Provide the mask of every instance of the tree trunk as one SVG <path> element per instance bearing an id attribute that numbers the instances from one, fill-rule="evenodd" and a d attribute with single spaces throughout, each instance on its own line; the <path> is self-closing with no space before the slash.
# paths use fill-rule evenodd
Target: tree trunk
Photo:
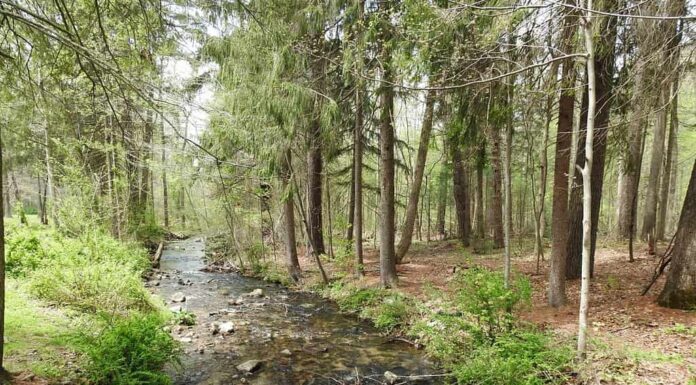
<path id="1" fill-rule="evenodd" d="M 476 169 L 476 202 L 475 213 L 476 223 L 474 236 L 479 241 L 485 239 L 484 198 L 484 179 L 485 157 L 485 144 L 481 142 L 480 148 L 477 152 Z"/>
<path id="2" fill-rule="evenodd" d="M 583 235 L 582 250 L 582 267 L 580 297 L 578 345 L 577 351 L 579 357 L 583 358 L 586 350 L 586 340 L 587 320 L 589 305 L 589 289 L 591 270 L 591 240 L 592 204 L 593 148 L 596 107 L 596 82 L 594 40 L 592 28 L 592 0 L 587 0 L 584 19 L 581 23 L 583 27 L 584 37 L 587 54 L 587 79 L 588 101 L 585 148 L 585 164 L 581 171 L 583 182 L 583 222 L 582 231 Z"/>
<path id="3" fill-rule="evenodd" d="M 384 1 L 379 3 L 379 11 L 382 22 L 377 32 L 379 44 L 378 50 L 382 67 L 381 81 L 379 85 L 380 111 L 379 122 L 380 144 L 380 203 L 381 225 L 379 230 L 380 242 L 380 279 L 382 287 L 394 287 L 397 282 L 395 246 L 395 172 L 394 153 L 395 133 L 393 121 L 394 94 L 393 83 L 394 78 L 391 60 L 391 50 L 389 44 L 383 44 L 391 39 L 391 19 L 392 1 Z"/>
<path id="4" fill-rule="evenodd" d="M 447 167 L 449 151 L 447 148 L 446 139 L 443 139 L 443 146 L 442 150 L 444 154 L 444 158 L 440 166 L 440 169 L 438 175 L 438 189 L 437 194 L 438 194 L 436 226 L 437 232 L 440 239 L 445 239 L 446 237 L 445 225 L 446 219 L 446 211 L 448 199 L 449 198 L 448 191 L 449 180 Z"/>
<path id="5" fill-rule="evenodd" d="M 491 156 L 491 162 L 493 171 L 492 182 L 493 191 L 492 198 L 492 207 L 491 205 L 492 214 L 490 223 L 493 231 L 493 240 L 495 248 L 500 248 L 504 246 L 503 213 L 502 170 L 500 147 L 500 133 L 498 127 L 490 127 Z"/>
<path id="6" fill-rule="evenodd" d="M 281 178 L 283 193 L 282 197 L 285 225 L 286 266 L 290 277 L 295 282 L 299 281 L 301 272 L 297 253 L 293 195 L 293 190 L 290 183 L 291 163 L 291 158 L 292 154 L 290 149 L 286 149 L 282 162 L 283 166 L 281 172 Z"/>
<path id="7" fill-rule="evenodd" d="M 615 47 L 617 32 L 617 21 L 615 17 L 605 16 L 601 21 L 600 30 L 604 31 L 598 44 L 601 48 L 595 60 L 594 67 L 597 74 L 595 96 L 597 101 L 596 110 L 593 146 L 593 164 L 591 176 L 592 211 L 591 224 L 590 275 L 594 273 L 594 258 L 600 209 L 603 190 L 604 170 L 610 114 L 613 100 L 613 85 L 615 54 Z M 583 200 L 579 193 L 572 192 L 569 208 L 570 213 L 566 262 L 566 278 L 571 279 L 581 278 L 583 245 L 582 230 Z M 587 93 L 583 98 L 583 103 L 580 134 L 580 138 L 586 139 L 584 134 L 586 125 L 584 121 L 587 117 Z M 604 4 L 606 12 L 615 12 L 618 8 L 618 1 L 612 0 Z M 576 163 L 580 168 L 584 163 L 584 153 L 579 146 Z M 585 182 L 580 180 L 580 186 Z"/>
<path id="8" fill-rule="evenodd" d="M 353 240 L 353 233 L 355 209 L 355 190 L 353 187 L 355 184 L 355 174 L 356 172 L 354 163 L 351 167 L 351 178 L 349 195 L 348 208 L 348 222 L 345 235 L 346 240 L 351 241 Z M 355 155 L 353 153 L 353 159 L 355 159 Z M 353 134 L 354 139 L 356 134 Z M 353 150 L 355 153 L 355 148 Z"/>
<path id="9" fill-rule="evenodd" d="M 169 207 L 168 184 L 167 175 L 166 152 L 166 137 L 165 132 L 164 121 L 162 118 L 161 125 L 161 138 L 162 148 L 161 152 L 162 174 L 162 187 L 163 209 L 164 225 L 165 229 L 169 229 Z"/>
<path id="10" fill-rule="evenodd" d="M 562 63 L 561 93 L 559 99 L 559 109 L 556 140 L 552 210 L 552 216 L 553 238 L 549 271 L 548 302 L 550 306 L 557 307 L 564 305 L 566 300 L 565 289 L 565 250 L 568 233 L 568 175 L 572 137 L 575 95 L 574 91 L 575 79 L 574 60 L 566 59 Z M 562 52 L 568 52 L 572 50 L 575 33 L 575 27 L 576 17 L 569 7 L 564 9 L 563 28 L 560 47 Z M 570 7 L 575 5 L 574 0 L 567 0 L 566 2 Z"/>
<path id="11" fill-rule="evenodd" d="M 670 120 L 669 129 L 669 137 L 668 139 L 663 172 L 662 173 L 662 181 L 660 187 L 660 197 L 658 205 L 658 213 L 655 233 L 656 235 L 656 240 L 665 240 L 667 218 L 669 203 L 668 203 L 670 188 L 674 151 L 677 143 L 676 130 L 676 125 L 673 120 L 672 115 L 672 103 L 676 102 L 677 94 L 676 90 L 671 90 L 671 94 L 669 106 L 663 106 L 669 110 L 665 113 L 668 114 Z"/>
<path id="12" fill-rule="evenodd" d="M 321 151 L 321 131 L 319 121 L 315 119 L 311 124 L 309 135 L 309 139 L 307 157 L 307 165 L 308 175 L 307 177 L 308 191 L 307 207 L 308 211 L 309 232 L 308 236 L 311 238 L 313 246 L 317 248 L 315 251 L 318 255 L 325 254 L 325 250 L 322 227 L 322 179 L 321 177 L 323 166 Z"/>
<path id="13" fill-rule="evenodd" d="M 425 104 L 425 109 L 422 124 L 415 168 L 412 184 L 409 195 L 404 224 L 401 233 L 401 237 L 396 250 L 396 262 L 400 264 L 411 245 L 414 227 L 425 168 L 433 123 L 434 108 L 436 92 L 433 90 L 429 90 L 426 95 Z"/>
<path id="14" fill-rule="evenodd" d="M 696 160 L 692 171 L 675 238 L 671 256 L 671 266 L 668 273 L 666 283 L 658 298 L 658 303 L 662 306 L 687 310 L 691 310 L 696 307 Z"/>
<path id="15" fill-rule="evenodd" d="M 504 201 L 504 262 L 503 267 L 505 288 L 509 287 L 511 270 L 511 247 L 512 225 L 512 193 L 511 170 L 512 142 L 512 133 L 513 129 L 512 124 L 512 114 L 510 113 L 507 120 L 504 135 L 503 183 Z M 506 104 L 508 105 L 512 103 L 512 86 L 505 86 L 508 94 Z"/>
<path id="16" fill-rule="evenodd" d="M 469 246 L 470 242 L 470 234 L 471 230 L 470 221 L 470 211 L 468 177 L 461 150 L 459 140 L 453 140 L 450 144 L 452 155 L 453 181 L 453 192 L 455 205 L 457 224 L 457 237 L 464 246 Z"/>
<path id="17" fill-rule="evenodd" d="M 678 100 L 679 78 L 675 77 L 672 87 L 673 98 L 670 107 L 670 126 L 673 130 L 675 140 L 675 144 L 673 150 L 671 164 L 669 190 L 667 202 L 668 202 L 668 211 L 667 218 L 669 218 L 669 222 L 666 226 L 670 231 L 677 226 L 673 224 L 678 218 L 677 190 L 678 174 L 678 158 L 679 146 L 676 142 L 679 136 Z"/>
<path id="18" fill-rule="evenodd" d="M 656 215 L 657 217 L 658 190 L 660 183 L 663 159 L 664 155 L 665 135 L 667 120 L 667 112 L 666 108 L 660 108 L 657 114 L 657 121 L 655 125 L 652 147 L 652 156 L 650 164 L 650 172 L 648 182 L 648 186 L 645 203 L 642 232 L 641 230 L 641 238 L 648 241 L 650 250 L 654 250 Z M 667 104 L 667 93 L 663 86 L 660 92 L 660 101 L 659 105 L 663 106 Z"/>

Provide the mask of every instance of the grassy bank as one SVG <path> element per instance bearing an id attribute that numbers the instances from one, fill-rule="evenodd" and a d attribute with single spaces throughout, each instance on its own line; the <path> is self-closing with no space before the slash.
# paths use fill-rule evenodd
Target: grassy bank
<path id="1" fill-rule="evenodd" d="M 170 380 L 161 373 L 167 363 L 175 361 L 178 347 L 165 330 L 168 316 L 161 303 L 148 292 L 143 285 L 142 275 L 150 267 L 149 257 L 146 250 L 137 244 L 119 241 L 101 232 L 82 233 L 79 237 L 69 236 L 50 228 L 36 224 L 23 225 L 6 220 L 7 301 L 6 306 L 6 368 L 21 378 L 40 378 L 50 381 L 88 382 L 95 384 L 167 384 Z"/>

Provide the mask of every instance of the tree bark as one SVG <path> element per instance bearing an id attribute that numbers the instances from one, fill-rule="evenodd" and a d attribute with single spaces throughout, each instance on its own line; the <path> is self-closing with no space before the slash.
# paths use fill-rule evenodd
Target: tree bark
<path id="1" fill-rule="evenodd" d="M 296 242 L 296 235 L 293 196 L 293 191 L 291 185 L 291 158 L 292 154 L 290 149 L 287 149 L 282 160 L 281 178 L 283 193 L 282 201 L 284 214 L 285 226 L 286 265 L 290 278 L 295 282 L 299 281 L 301 272 L 297 253 Z"/>
<path id="2" fill-rule="evenodd" d="M 474 236 L 479 240 L 483 240 L 485 236 L 484 193 L 484 179 L 485 157 L 485 143 L 482 142 L 477 152 L 476 169 L 476 202 L 475 213 L 476 223 Z"/>
<path id="3" fill-rule="evenodd" d="M 658 303 L 662 306 L 687 310 L 693 309 L 696 305 L 696 160 L 693 167 L 682 210 L 671 256 L 672 260 L 665 285 L 658 298 Z"/>
<path id="4" fill-rule="evenodd" d="M 492 181 L 493 192 L 492 197 L 492 204 L 491 208 L 492 212 L 491 220 L 490 224 L 492 228 L 494 247 L 499 248 L 504 247 L 503 212 L 502 171 L 500 144 L 500 132 L 498 127 L 494 126 L 490 128 L 491 156 L 491 160 L 493 172 Z"/>
<path id="5" fill-rule="evenodd" d="M 582 267 L 580 297 L 578 345 L 577 351 L 579 357 L 584 358 L 586 347 L 587 318 L 589 309 L 589 288 L 591 272 L 591 251 L 592 191 L 593 147 L 596 107 L 596 82 L 595 59 L 594 40 L 592 26 L 592 0 L 586 0 L 586 9 L 582 23 L 587 54 L 587 78 L 588 102 L 585 147 L 585 164 L 581 171 L 583 182 L 583 222 L 582 231 L 583 235 L 582 248 Z"/>
<path id="6" fill-rule="evenodd" d="M 162 118 L 161 125 L 161 138 L 162 148 L 161 152 L 162 174 L 162 187 L 163 209 L 164 225 L 165 229 L 169 229 L 169 207 L 168 184 L 167 175 L 166 152 L 166 137 L 165 132 L 164 121 Z"/>
<path id="7" fill-rule="evenodd" d="M 665 159 L 660 188 L 660 193 L 659 197 L 657 219 L 655 232 L 656 240 L 665 240 L 667 218 L 669 202 L 668 203 L 674 154 L 677 139 L 676 136 L 676 126 L 672 118 L 672 102 L 667 106 L 663 107 L 669 110 L 665 113 L 668 114 L 670 120 L 669 129 Z M 670 100 L 676 100 L 677 96 L 675 91 L 670 91 Z"/>
<path id="8" fill-rule="evenodd" d="M 422 124 L 415 168 L 412 184 L 407 203 L 405 219 L 401 233 L 401 237 L 396 249 L 396 258 L 397 264 L 401 263 L 411 244 L 421 190 L 429 146 L 431 133 L 433 125 L 433 118 L 436 92 L 433 90 L 429 90 L 426 95 L 425 104 L 425 109 Z"/>
<path id="9" fill-rule="evenodd" d="M 646 197 L 644 210 L 643 225 L 641 233 L 641 238 L 648 241 L 650 250 L 654 250 L 656 215 L 657 217 L 658 189 L 660 183 L 663 159 L 664 155 L 665 135 L 667 120 L 667 108 L 660 108 L 657 114 L 657 121 L 655 125 L 652 147 L 652 156 L 650 164 L 650 170 L 648 182 L 648 187 Z M 667 104 L 667 93 L 663 86 L 659 98 L 661 107 Z"/>
<path id="10" fill-rule="evenodd" d="M 307 164 L 308 176 L 307 174 L 308 194 L 307 201 L 309 232 L 308 236 L 311 238 L 313 247 L 317 248 L 315 251 L 318 255 L 325 254 L 325 249 L 322 226 L 323 226 L 322 215 L 322 178 L 321 178 L 323 166 L 321 150 L 321 130 L 319 121 L 315 118 L 309 128 L 307 160 Z"/>
<path id="11" fill-rule="evenodd" d="M 574 91 L 575 79 L 574 60 L 567 59 L 562 62 L 562 70 L 561 91 L 559 99 L 557 130 L 555 155 L 552 212 L 553 239 L 550 259 L 548 297 L 549 306 L 558 307 L 564 305 L 566 300 L 565 287 L 565 250 L 568 233 L 568 175 L 572 136 L 575 95 Z M 564 11 L 563 26 L 560 48 L 562 52 L 571 52 L 573 45 L 576 18 L 571 7 L 567 7 Z M 566 3 L 570 6 L 576 5 L 574 0 L 567 0 Z"/>
<path id="12" fill-rule="evenodd" d="M 445 239 L 446 237 L 445 225 L 446 219 L 446 211 L 448 199 L 448 187 L 449 183 L 448 172 L 448 163 L 449 151 L 447 147 L 446 139 L 443 139 L 443 146 L 442 150 L 444 154 L 443 162 L 441 163 L 438 175 L 438 189 L 437 194 L 438 194 L 436 226 L 437 232 L 440 239 Z"/>
<path id="13" fill-rule="evenodd" d="M 453 181 L 453 192 L 455 205 L 457 224 L 457 237 L 463 246 L 469 246 L 470 242 L 470 234 L 471 230 L 470 219 L 470 214 L 469 191 L 467 169 L 462 156 L 459 140 L 453 140 L 450 144 L 452 155 Z"/>
<path id="14" fill-rule="evenodd" d="M 355 209 L 355 190 L 353 187 L 355 184 L 355 174 L 356 172 L 354 163 L 351 167 L 351 179 L 349 195 L 348 208 L 348 217 L 347 215 L 348 222 L 345 235 L 346 240 L 351 241 L 353 240 L 353 233 Z M 355 133 L 353 133 L 353 138 L 355 138 Z M 353 159 L 355 159 L 355 154 L 353 154 Z M 355 147 L 352 151 L 355 152 Z"/>
<path id="15" fill-rule="evenodd" d="M 609 122 L 611 109 L 613 102 L 613 85 L 615 54 L 615 46 L 617 34 L 617 17 L 605 16 L 601 21 L 599 29 L 604 31 L 597 45 L 599 47 L 594 65 L 596 76 L 596 86 L 595 95 L 597 101 L 596 110 L 593 145 L 593 164 L 591 176 L 591 192 L 592 196 L 591 227 L 590 271 L 592 277 L 594 270 L 594 257 L 596 245 L 598 223 L 602 197 Z M 583 199 L 578 190 L 573 192 L 569 205 L 570 214 L 566 263 L 566 278 L 571 279 L 581 278 L 583 245 L 582 231 Z M 586 89 L 583 101 L 580 135 L 581 140 L 584 141 L 588 106 L 587 101 L 589 90 Z M 618 8 L 618 1 L 611 0 L 604 3 L 606 12 L 615 12 Z M 584 164 L 584 151 L 579 147 L 576 163 L 579 168 Z M 579 186 L 583 185 L 584 181 L 579 180 Z"/>
<path id="16" fill-rule="evenodd" d="M 380 199 L 381 226 L 379 230 L 380 242 L 380 279 L 382 287 L 394 287 L 397 282 L 395 246 L 395 173 L 394 152 L 395 134 L 393 120 L 394 94 L 393 82 L 394 78 L 389 45 L 384 43 L 389 41 L 392 37 L 391 24 L 392 1 L 381 1 L 379 5 L 379 16 L 382 20 L 377 33 L 379 55 L 381 60 L 382 70 L 378 93 L 380 100 L 379 130 L 380 134 Z"/>

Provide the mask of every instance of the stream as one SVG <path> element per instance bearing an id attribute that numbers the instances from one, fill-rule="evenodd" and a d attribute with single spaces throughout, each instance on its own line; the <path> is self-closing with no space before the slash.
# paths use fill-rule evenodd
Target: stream
<path id="1" fill-rule="evenodd" d="M 352 315 L 342 314 L 335 304 L 312 294 L 290 291 L 280 286 L 234 273 L 216 273 L 200 271 L 206 266 L 204 260 L 205 238 L 168 242 L 162 253 L 160 268 L 148 284 L 173 309 L 180 307 L 196 315 L 196 324 L 192 326 L 173 326 L 172 331 L 175 338 L 183 343 L 184 352 L 180 369 L 171 371 L 174 384 L 224 385 L 229 384 L 296 384 L 300 385 L 405 383 L 432 384 L 440 383 L 439 377 L 426 377 L 436 372 L 435 367 L 422 352 L 403 342 L 391 341 L 372 326 Z M 387 371 L 406 378 L 384 377 Z M 184 302 L 172 302 L 181 299 L 182 293 L 185 298 Z M 253 369 L 243 368 L 242 363 Z"/>

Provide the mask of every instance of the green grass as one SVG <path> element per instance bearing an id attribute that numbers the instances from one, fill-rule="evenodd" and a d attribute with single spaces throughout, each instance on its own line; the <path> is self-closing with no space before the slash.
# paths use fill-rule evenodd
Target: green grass
<path id="1" fill-rule="evenodd" d="M 48 378 L 58 378 L 66 375 L 65 354 L 73 353 L 74 347 L 72 341 L 74 333 L 75 322 L 58 309 L 48 307 L 44 304 L 31 298 L 22 284 L 17 279 L 8 279 L 7 284 L 5 333 L 7 341 L 5 346 L 6 362 L 7 369 L 12 372 L 29 371 L 41 377 Z"/>

